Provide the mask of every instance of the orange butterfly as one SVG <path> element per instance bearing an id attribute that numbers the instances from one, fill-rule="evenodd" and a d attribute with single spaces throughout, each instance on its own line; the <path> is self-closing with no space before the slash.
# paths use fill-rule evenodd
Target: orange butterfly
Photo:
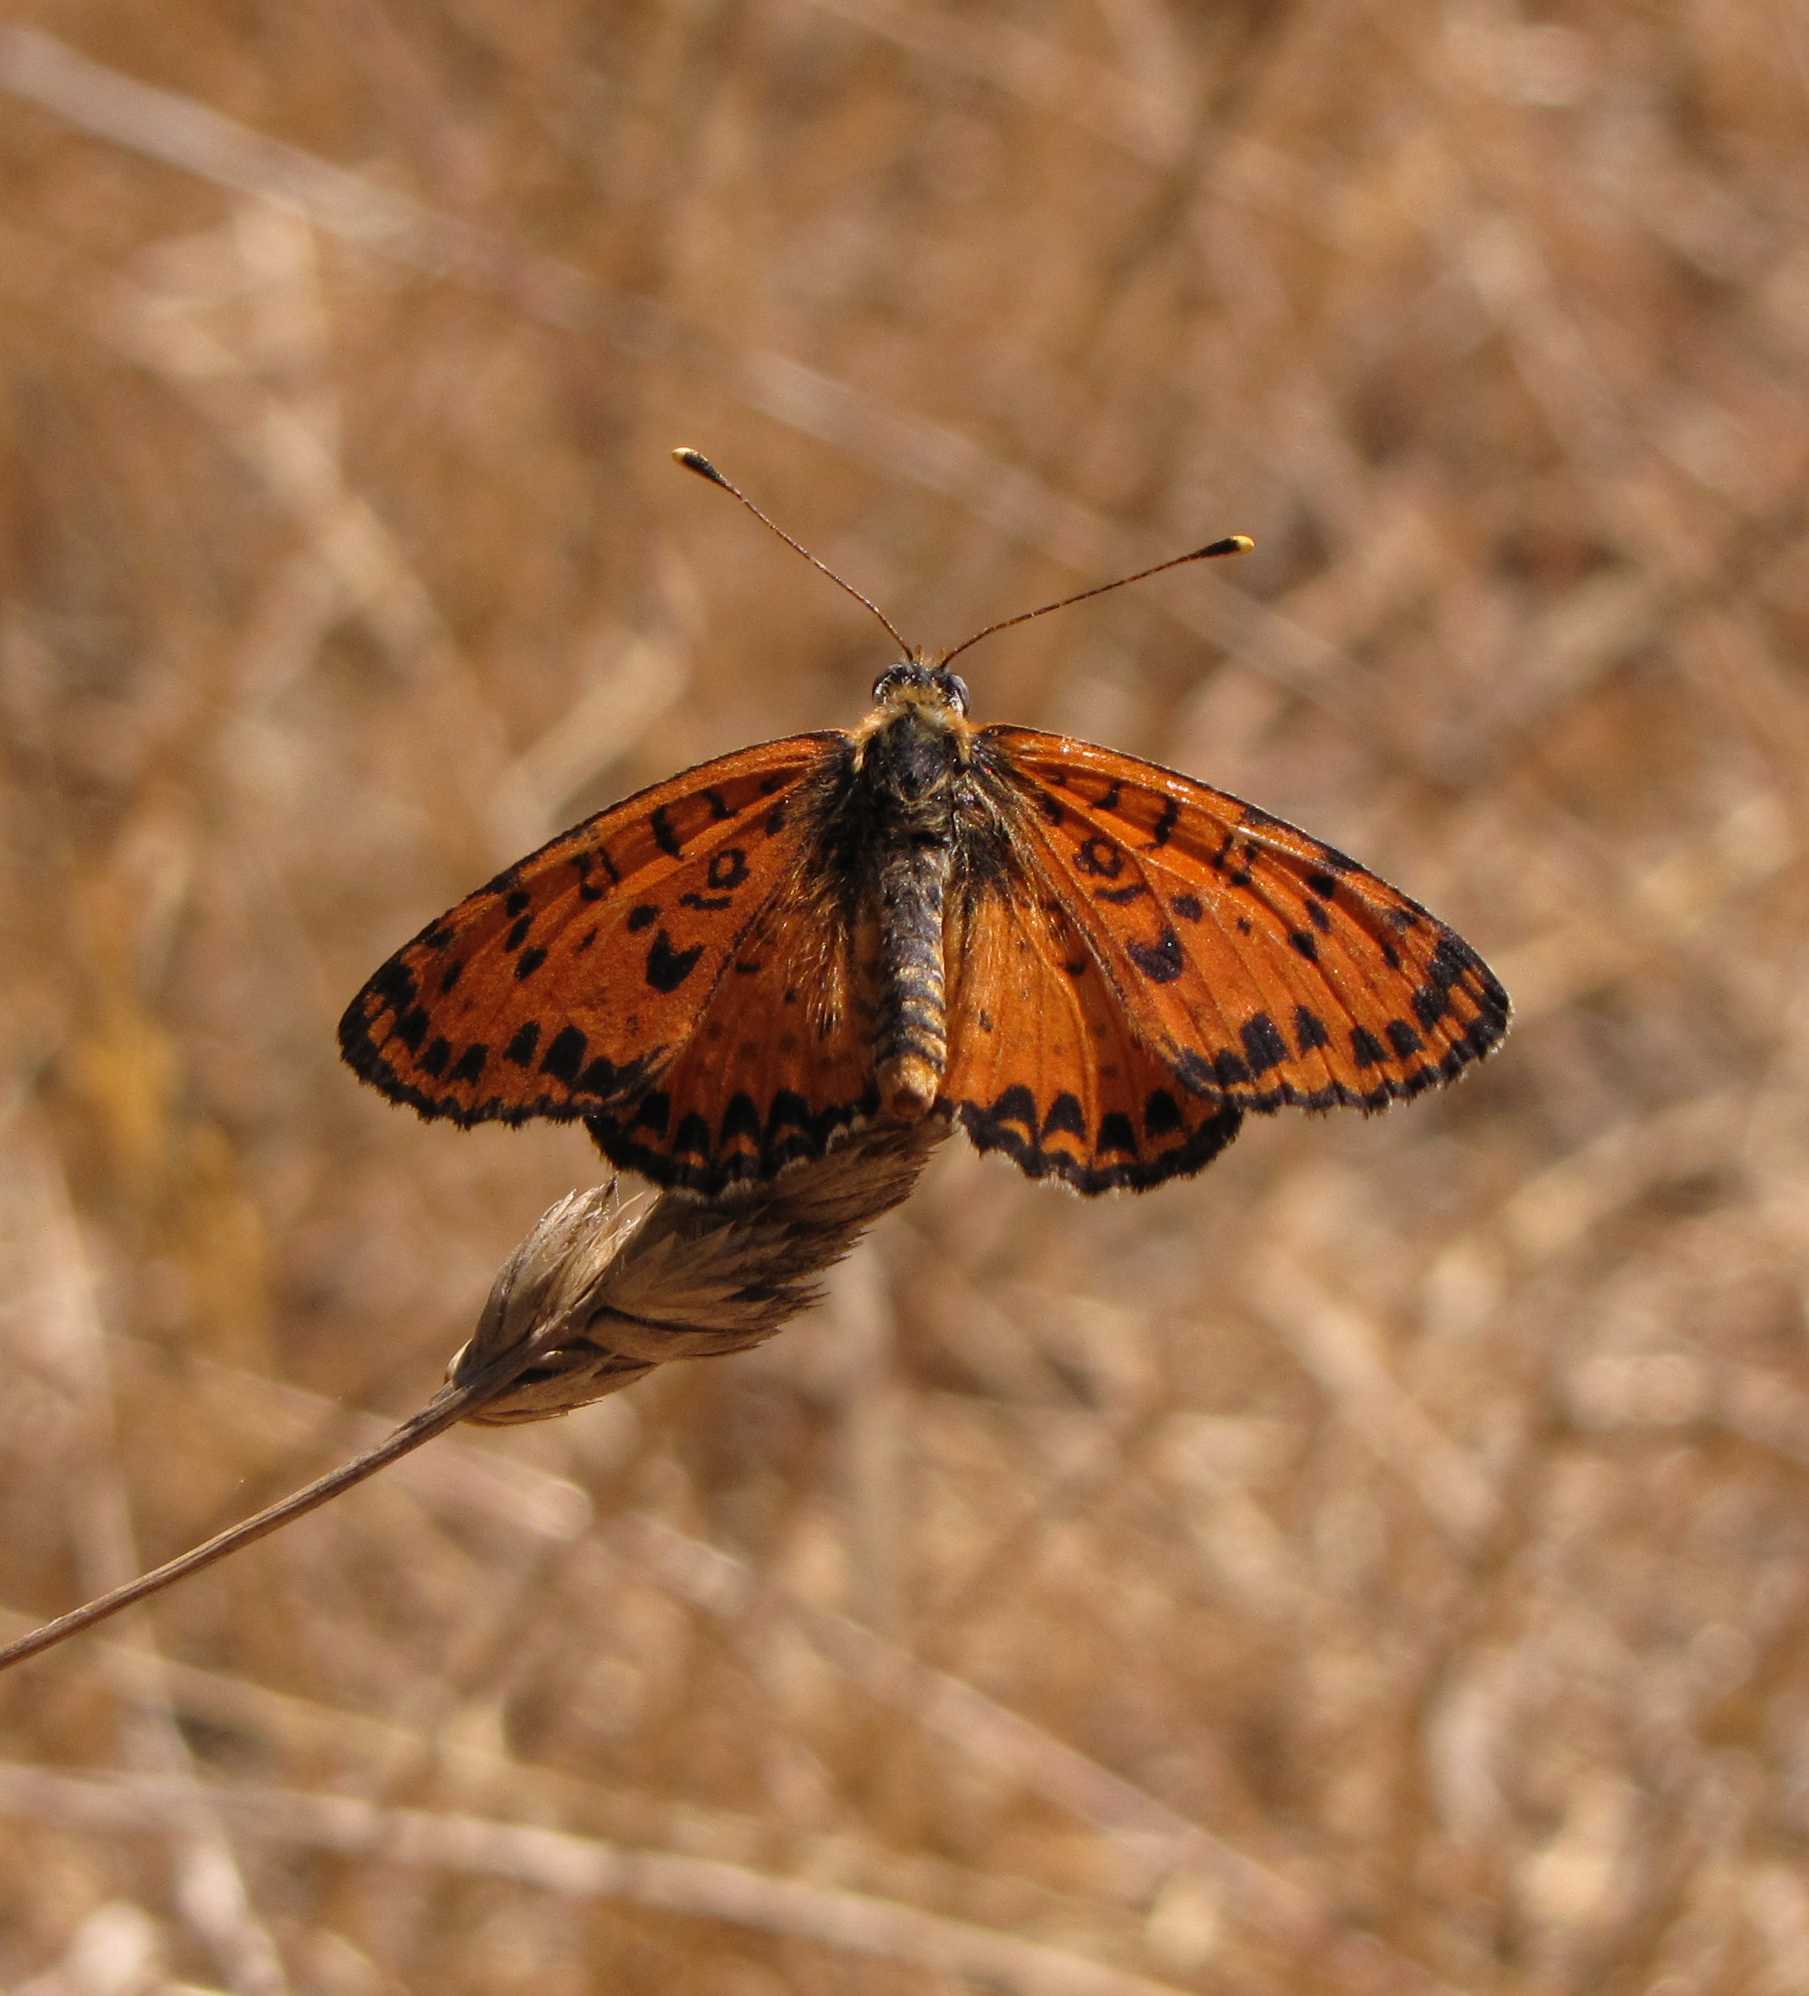
<path id="1" fill-rule="evenodd" d="M 1449 1080 L 1500 1042 L 1510 1018 L 1507 994 L 1474 949 L 1420 906 L 1337 850 L 1246 802 L 1125 754 L 1016 726 L 970 724 L 966 684 L 941 661 L 897 639 L 907 656 L 881 673 L 860 726 L 789 737 L 717 758 L 599 813 L 522 859 L 425 928 L 370 979 L 340 1021 L 341 1051 L 359 1076 L 426 1115 L 460 1122 L 582 1117 L 607 1157 L 666 1186 L 709 1197 L 765 1181 L 875 1119 L 954 1115 L 976 1146 L 1090 1195 L 1196 1173 L 1235 1137 L 1245 1112 L 1351 1105 L 1370 1112 Z M 1179 558 L 1182 562 L 1247 550 L 1237 536 Z M 697 453 L 678 458 L 755 507 Z"/>

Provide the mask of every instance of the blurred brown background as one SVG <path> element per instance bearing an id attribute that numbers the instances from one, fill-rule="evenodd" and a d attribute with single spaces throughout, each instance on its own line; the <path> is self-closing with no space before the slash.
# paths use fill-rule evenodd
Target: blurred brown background
<path id="1" fill-rule="evenodd" d="M 856 719 L 887 648 L 864 614 L 666 456 L 696 443 L 926 643 L 1232 530 L 1259 548 L 1007 635 L 968 661 L 977 709 L 1175 761 L 1351 848 L 1470 935 L 1516 994 L 1516 1035 L 1459 1089 L 1386 1118 L 1265 1122 L 1197 1182 L 1084 1206 L 956 1145 L 779 1342 L 534 1430 L 460 1435 L 145 1611 L 0 1681 L 0 1983 L 20 1991 L 580 1992 L 1797 1991 L 1809 1983 L 1809 1349 L 1805 1340 L 1805 640 L 1809 635 L 1809 16 L 1794 6 L 896 2 L 644 6 L 28 2 L 0 32 L 0 957 L 5 1027 L 0 1592 L 8 1634 L 189 1543 L 352 1450 L 428 1395 L 516 1237 L 599 1161 L 572 1130 L 452 1132 L 391 1109 L 336 1064 L 332 1028 L 353 988 L 430 914 L 551 831 L 637 786 L 748 740 Z"/>

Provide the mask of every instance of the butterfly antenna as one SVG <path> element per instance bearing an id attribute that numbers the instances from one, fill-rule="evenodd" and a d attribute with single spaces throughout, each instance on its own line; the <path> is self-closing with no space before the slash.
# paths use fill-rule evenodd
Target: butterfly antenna
<path id="1" fill-rule="evenodd" d="M 1254 541 L 1246 535 L 1232 535 L 1140 571 L 1088 589 L 986 626 L 942 657 L 939 662 L 944 668 L 961 653 L 1000 631 L 1191 562 L 1251 552 Z"/>
<path id="2" fill-rule="evenodd" d="M 918 654 L 875 603 L 838 574 L 768 516 L 735 485 L 703 454 L 689 447 L 677 447 L 671 453 L 679 464 L 727 491 L 782 540 L 845 592 L 863 605 L 885 628 L 898 646 L 903 657 L 913 660 Z"/>

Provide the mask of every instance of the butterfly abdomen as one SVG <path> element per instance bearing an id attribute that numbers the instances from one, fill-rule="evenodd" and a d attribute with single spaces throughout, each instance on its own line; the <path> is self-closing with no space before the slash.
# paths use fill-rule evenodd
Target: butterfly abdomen
<path id="1" fill-rule="evenodd" d="M 928 1113 L 938 1097 L 947 1059 L 944 911 L 953 853 L 954 823 L 953 785 L 963 763 L 960 725 L 944 710 L 903 701 L 887 710 L 863 744 L 860 759 L 860 813 L 867 829 L 863 865 L 878 918 L 877 986 L 873 1030 L 874 1077 L 885 1114 L 912 1121 Z"/>
<path id="2" fill-rule="evenodd" d="M 909 1121 L 923 1116 L 936 1100 L 947 1059 L 944 963 L 944 906 L 951 851 L 946 839 L 922 833 L 887 850 L 881 858 L 876 882 L 882 915 L 879 989 L 874 1042 L 875 1072 L 881 1103 L 888 1114 Z"/>

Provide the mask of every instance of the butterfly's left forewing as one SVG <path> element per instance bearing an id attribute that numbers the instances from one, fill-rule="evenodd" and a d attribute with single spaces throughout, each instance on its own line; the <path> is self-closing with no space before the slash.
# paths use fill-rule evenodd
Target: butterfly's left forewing
<path id="1" fill-rule="evenodd" d="M 1373 1110 L 1452 1078 L 1502 1038 L 1510 1015 L 1507 994 L 1475 951 L 1424 908 L 1335 849 L 1238 798 L 1121 753 L 1022 728 L 999 726 L 982 730 L 975 747 L 975 780 L 1001 800 L 1018 860 L 1062 908 L 1146 1044 L 1187 1089 L 1249 1109 L 1351 1105 Z"/>
<path id="2" fill-rule="evenodd" d="M 730 754 L 633 796 L 551 840 L 429 925 L 375 974 L 353 1000 L 340 1024 L 341 1051 L 361 1077 L 426 1115 L 459 1121 L 586 1116 L 643 1096 L 687 1045 L 744 937 L 794 884 L 807 843 L 811 781 L 846 743 L 839 732 L 791 737 Z"/>

